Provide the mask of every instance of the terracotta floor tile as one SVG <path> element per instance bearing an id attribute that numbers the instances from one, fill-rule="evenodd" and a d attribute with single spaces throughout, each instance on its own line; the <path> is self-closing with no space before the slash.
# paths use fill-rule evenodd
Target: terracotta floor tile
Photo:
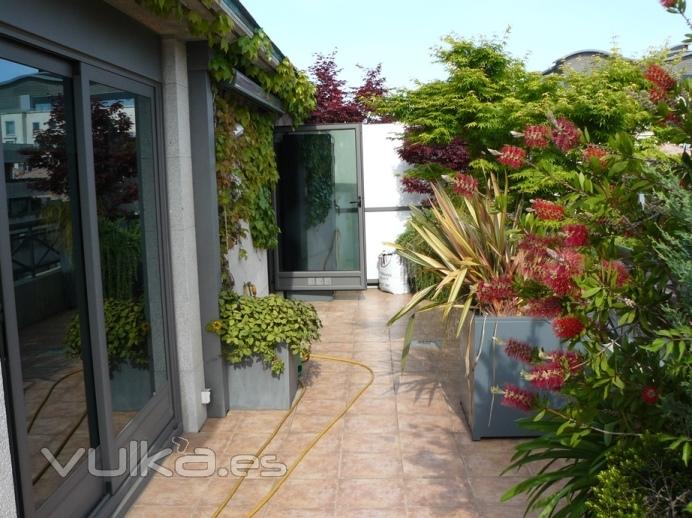
<path id="1" fill-rule="evenodd" d="M 383 509 L 387 510 L 404 506 L 404 492 L 403 479 L 358 479 L 340 480 L 339 485 L 337 503 L 337 514 L 343 510 L 362 509 Z"/>
<path id="2" fill-rule="evenodd" d="M 468 484 L 461 478 L 414 478 L 405 480 L 406 496 L 408 507 L 457 507 L 468 506 L 472 496 L 469 491 Z"/>
<path id="3" fill-rule="evenodd" d="M 343 452 L 341 457 L 340 478 L 345 479 L 370 478 L 397 478 L 403 476 L 403 469 L 401 460 L 398 455 L 391 452 L 377 453 L 367 453 Z"/>
<path id="4" fill-rule="evenodd" d="M 400 360 L 406 321 L 386 328 L 386 321 L 409 297 L 397 297 L 370 289 L 365 293 L 338 293 L 335 301 L 316 304 L 325 325 L 321 340 L 313 346 L 314 353 L 354 359 L 370 366 L 375 372 L 374 382 L 347 413 L 315 446 L 258 515 L 263 517 L 330 518 L 451 517 L 468 518 L 522 517 L 521 500 L 499 505 L 498 498 L 509 486 L 522 479 L 522 475 L 502 478 L 494 476 L 508 463 L 518 440 L 494 440 L 472 441 L 459 404 L 462 370 L 458 340 L 445 340 L 439 317 L 431 313 L 419 318 L 414 339 L 421 341 L 436 341 L 445 347 L 422 346 L 411 349 L 406 372 L 400 372 Z M 370 380 L 370 373 L 358 367 L 314 358 L 304 366 L 305 393 L 297 409 L 266 450 L 289 468 L 304 449 Z M 154 477 L 131 511 L 131 516 L 184 516 L 209 518 L 239 478 L 217 475 L 204 479 Z M 227 417 L 208 420 L 200 434 L 185 434 L 192 447 L 220 448 L 223 464 L 234 454 L 254 454 L 284 415 L 284 411 L 270 412 L 231 411 Z M 255 468 L 222 514 L 223 518 L 246 516 L 278 481 Z M 163 464 L 171 467 L 180 454 L 176 451 Z"/>
<path id="5" fill-rule="evenodd" d="M 377 453 L 387 453 L 391 455 L 398 455 L 399 451 L 399 435 L 395 433 L 373 433 L 349 432 L 343 436 L 342 448 L 344 452 Z"/>
<path id="6" fill-rule="evenodd" d="M 337 480 L 309 480 L 293 479 L 289 478 L 278 491 L 274 498 L 286 508 L 295 509 L 324 509 L 330 512 L 334 509 L 337 492 Z"/>

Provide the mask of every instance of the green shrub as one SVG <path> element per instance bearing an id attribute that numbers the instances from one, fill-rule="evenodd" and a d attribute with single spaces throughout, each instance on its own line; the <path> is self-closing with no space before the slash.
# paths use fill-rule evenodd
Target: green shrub
<path id="1" fill-rule="evenodd" d="M 679 455 L 667 448 L 651 437 L 647 437 L 626 448 L 621 443 L 607 455 L 607 467 L 597 474 L 597 483 L 593 485 L 592 494 L 586 505 L 596 518 L 645 518 L 649 516 L 682 516 L 685 508 L 692 500 L 692 473 L 685 466 Z"/>
<path id="2" fill-rule="evenodd" d="M 409 285 L 414 292 L 417 292 L 434 285 L 438 283 L 438 279 L 434 272 L 421 266 L 414 262 L 402 257 L 408 275 Z M 396 244 L 404 248 L 418 251 L 427 255 L 432 254 L 432 250 L 427 245 L 424 240 L 420 235 L 411 225 L 409 220 L 406 225 L 405 231 L 396 238 Z"/>
<path id="3" fill-rule="evenodd" d="M 299 301 L 285 299 L 275 295 L 260 297 L 241 296 L 229 291 L 222 291 L 219 300 L 220 318 L 207 324 L 207 330 L 218 335 L 222 341 L 224 359 L 231 364 L 236 364 L 253 357 L 258 357 L 276 374 L 282 373 L 285 365 L 277 356 L 277 345 L 285 343 L 293 354 L 304 358 L 309 355 L 311 343 L 319 338 L 319 329 L 323 326 L 313 306 Z"/>
<path id="4" fill-rule="evenodd" d="M 144 308 L 142 301 L 137 299 L 131 300 L 104 299 L 104 311 L 109 365 L 112 370 L 117 369 L 121 364 L 126 363 L 136 367 L 146 368 L 149 360 L 147 337 L 150 330 L 150 326 L 146 319 Z M 79 315 L 75 315 L 71 321 L 64 340 L 64 346 L 69 357 L 79 357 L 81 353 L 81 328 Z"/>

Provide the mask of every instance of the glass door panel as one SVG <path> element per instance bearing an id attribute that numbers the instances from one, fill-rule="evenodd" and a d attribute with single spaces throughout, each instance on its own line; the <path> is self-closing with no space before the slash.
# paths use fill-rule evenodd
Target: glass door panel
<path id="1" fill-rule="evenodd" d="M 111 393 L 113 432 L 119 434 L 168 381 L 161 276 L 155 172 L 155 153 L 152 98 L 98 83 L 90 83 L 90 98 L 94 164 L 104 307 Z"/>
<path id="2" fill-rule="evenodd" d="M 38 509 L 65 481 L 50 465 L 45 452 L 49 452 L 64 464 L 82 448 L 98 447 L 99 439 L 93 397 L 89 335 L 82 258 L 77 170 L 75 153 L 71 79 L 0 58 L 0 111 L 4 184 L 5 200 L 0 200 L 0 207 L 6 206 L 9 226 L 9 255 L 2 259 L 11 263 L 14 306 L 17 320 L 7 324 L 16 327 L 21 370 L 22 387 L 33 501 L 31 506 Z M 78 463 L 85 464 L 86 454 Z"/>
<path id="3" fill-rule="evenodd" d="M 281 230 L 278 251 L 278 289 L 363 289 L 362 260 L 363 249 L 362 234 L 362 196 L 360 176 L 360 136 L 358 127 L 340 125 L 332 127 L 301 128 L 297 131 L 278 133 L 276 147 L 280 179 L 276 194 L 278 219 Z"/>

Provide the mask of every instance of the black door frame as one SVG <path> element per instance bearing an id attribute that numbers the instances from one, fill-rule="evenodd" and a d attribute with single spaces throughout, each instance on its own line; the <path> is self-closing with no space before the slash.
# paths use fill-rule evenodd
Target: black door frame
<path id="1" fill-rule="evenodd" d="M 88 333 L 90 344 L 92 377 L 85 376 L 88 398 L 92 398 L 99 438 L 97 457 L 100 469 L 114 469 L 117 464 L 116 448 L 125 446 L 135 437 L 149 441 L 150 452 L 164 447 L 179 430 L 180 398 L 176 381 L 177 364 L 173 318 L 169 229 L 165 179 L 163 172 L 163 125 L 161 91 L 157 83 L 123 76 L 118 68 L 115 72 L 81 62 L 64 60 L 41 49 L 33 49 L 22 43 L 3 38 L 0 33 L 0 57 L 58 74 L 71 80 L 74 111 L 74 144 L 76 148 L 78 188 L 73 200 L 80 214 L 81 245 L 84 279 L 82 283 L 88 307 Z M 96 211 L 96 197 L 91 129 L 90 82 L 101 83 L 151 98 L 152 111 L 153 150 L 156 191 L 156 214 L 158 225 L 158 240 L 168 383 L 152 397 L 146 405 L 116 438 L 113 434 L 110 387 L 100 268 L 100 257 Z M 4 382 L 9 391 L 5 396 L 11 415 L 8 425 L 12 427 L 14 472 L 17 483 L 15 489 L 20 515 L 31 517 L 54 516 L 79 516 L 87 513 L 110 514 L 117 506 L 119 501 L 142 480 L 138 477 L 124 476 L 100 479 L 89 475 L 86 462 L 82 462 L 65 480 L 61 486 L 38 510 L 34 508 L 23 390 L 18 338 L 5 179 L 3 173 L 0 183 L 0 285 L 4 318 L 0 319 L 4 349 L 0 356 L 5 372 L 12 374 Z M 2 147 L 0 145 L 0 163 L 4 163 Z M 101 493 L 98 498 L 89 498 L 89 494 Z"/>

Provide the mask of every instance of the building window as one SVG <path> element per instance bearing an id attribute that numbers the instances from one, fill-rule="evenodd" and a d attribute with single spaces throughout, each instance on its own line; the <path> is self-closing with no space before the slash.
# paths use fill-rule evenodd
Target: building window
<path id="1" fill-rule="evenodd" d="M 40 131 L 40 123 L 38 122 L 32 122 L 32 131 L 34 135 Z"/>
<path id="2" fill-rule="evenodd" d="M 7 121 L 5 121 L 5 134 L 8 136 L 12 136 L 16 135 L 15 121 L 11 120 Z"/>

